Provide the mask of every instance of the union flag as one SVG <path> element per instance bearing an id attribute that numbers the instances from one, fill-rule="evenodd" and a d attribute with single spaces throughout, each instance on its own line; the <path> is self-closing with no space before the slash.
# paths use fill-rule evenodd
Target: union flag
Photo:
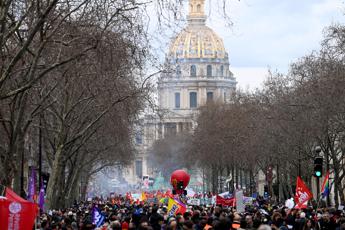
<path id="1" fill-rule="evenodd" d="M 296 190 L 295 199 L 296 207 L 303 207 L 305 203 L 309 201 L 313 196 L 312 194 L 306 185 L 300 177 L 299 176 L 297 177 Z"/>

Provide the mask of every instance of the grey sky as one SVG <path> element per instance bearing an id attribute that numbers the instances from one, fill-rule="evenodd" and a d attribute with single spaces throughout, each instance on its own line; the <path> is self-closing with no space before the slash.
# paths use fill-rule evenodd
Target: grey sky
<path id="1" fill-rule="evenodd" d="M 340 0 L 231 0 L 228 13 L 234 24 L 232 27 L 226 27 L 223 17 L 217 17 L 217 12 L 211 12 L 207 23 L 216 33 L 222 37 L 230 58 L 231 69 L 235 74 L 241 88 L 251 88 L 260 87 L 268 68 L 282 72 L 287 72 L 289 66 L 292 62 L 314 50 L 318 50 L 323 36 L 323 31 L 325 27 L 335 23 L 345 23 L 345 17 L 344 15 L 345 9 L 344 1 Z M 160 46 L 161 50 L 167 49 L 168 38 L 162 38 Z M 187 15 L 187 8 L 185 12 Z"/>

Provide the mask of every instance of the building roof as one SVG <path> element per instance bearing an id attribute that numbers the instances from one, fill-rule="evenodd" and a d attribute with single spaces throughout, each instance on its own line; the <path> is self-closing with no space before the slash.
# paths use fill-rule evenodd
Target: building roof
<path id="1" fill-rule="evenodd" d="M 169 51 L 168 55 L 170 58 L 181 59 L 204 58 L 227 58 L 228 56 L 225 49 L 223 41 L 213 30 L 205 25 L 206 20 L 206 16 L 204 12 L 204 0 L 190 0 L 189 5 L 188 26 L 179 33 L 176 38 L 172 40 Z"/>

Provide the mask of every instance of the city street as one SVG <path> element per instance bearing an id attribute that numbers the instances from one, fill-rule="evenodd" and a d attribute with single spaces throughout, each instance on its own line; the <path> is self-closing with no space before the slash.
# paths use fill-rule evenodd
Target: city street
<path id="1" fill-rule="evenodd" d="M 2 0 L 0 7 L 0 230 L 75 230 L 79 229 L 154 230 L 231 230 L 235 229 L 260 230 L 345 230 L 345 3 L 341 0 L 288 1 L 262 0 L 91 0 Z"/>

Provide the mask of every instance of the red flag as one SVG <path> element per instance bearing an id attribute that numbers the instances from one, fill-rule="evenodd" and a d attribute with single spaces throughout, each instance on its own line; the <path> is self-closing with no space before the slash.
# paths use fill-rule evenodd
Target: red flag
<path id="1" fill-rule="evenodd" d="M 6 192 L 5 196 L 8 200 L 12 201 L 23 202 L 28 202 L 28 201 L 17 195 L 14 191 L 9 188 L 6 188 Z"/>
<path id="2" fill-rule="evenodd" d="M 131 194 L 132 193 L 128 192 L 126 194 L 126 199 L 128 200 L 132 200 L 133 199 Z"/>
<path id="3" fill-rule="evenodd" d="M 10 189 L 6 188 L 6 199 L 0 199 L 0 225 L 1 229 L 10 229 L 31 230 L 33 227 L 35 218 L 38 213 L 38 208 L 37 204 L 35 204 L 23 199 L 16 194 Z"/>
<path id="4" fill-rule="evenodd" d="M 167 197 L 173 198 L 174 197 L 170 190 L 167 190 L 164 196 L 164 197 L 169 198 Z"/>
<path id="5" fill-rule="evenodd" d="M 312 198 L 313 195 L 312 194 L 301 178 L 298 175 L 297 180 L 296 189 L 295 200 L 296 206 L 299 207 L 303 206 L 304 202 L 305 203 Z"/>

